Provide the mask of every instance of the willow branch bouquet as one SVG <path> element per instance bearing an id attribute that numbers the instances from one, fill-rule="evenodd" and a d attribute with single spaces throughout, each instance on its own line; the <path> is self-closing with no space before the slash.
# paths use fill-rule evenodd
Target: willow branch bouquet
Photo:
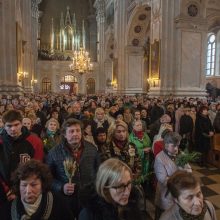
<path id="1" fill-rule="evenodd" d="M 66 175 L 69 181 L 70 184 L 72 180 L 72 178 L 74 175 L 77 167 L 76 162 L 77 161 L 73 161 L 73 160 L 69 158 L 63 161 L 64 169 Z"/>
<path id="2" fill-rule="evenodd" d="M 149 172 L 149 173 L 139 176 L 138 178 L 133 181 L 134 186 L 135 185 L 139 185 L 142 184 L 146 181 L 148 181 L 153 177 L 154 173 L 155 172 Z"/>
<path id="3" fill-rule="evenodd" d="M 176 160 L 176 162 L 175 160 L 177 166 L 184 168 L 185 165 L 190 162 L 195 162 L 199 160 L 201 156 L 201 153 L 197 152 L 188 153 L 190 152 L 187 150 L 183 151 L 185 152 L 179 152 L 181 153 L 177 155 Z"/>

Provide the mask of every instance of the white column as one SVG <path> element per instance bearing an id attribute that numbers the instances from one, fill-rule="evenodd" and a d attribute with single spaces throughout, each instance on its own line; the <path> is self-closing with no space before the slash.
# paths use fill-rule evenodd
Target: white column
<path id="1" fill-rule="evenodd" d="M 117 31 L 115 36 L 116 44 L 116 56 L 118 59 L 118 73 L 117 80 L 118 88 L 117 88 L 119 93 L 124 93 L 125 91 L 125 35 L 127 22 L 126 0 L 116 0 L 115 3 L 115 30 L 117 27 Z"/>
<path id="2" fill-rule="evenodd" d="M 155 34 L 160 37 L 160 87 L 150 87 L 150 95 L 153 96 L 167 95 L 171 93 L 175 96 L 181 97 L 182 96 L 205 96 L 205 88 L 204 90 L 205 82 L 205 66 L 206 24 L 203 14 L 202 9 L 205 5 L 201 5 L 200 15 L 197 18 L 191 17 L 187 14 L 187 6 L 179 0 L 159 0 L 152 3 L 158 3 L 152 7 L 152 15 L 157 14 L 157 6 L 161 5 L 160 11 L 161 9 L 160 17 L 161 23 L 157 23 L 160 26 L 152 25 L 152 33 L 153 31 L 151 42 L 152 42 L 156 39 Z M 157 16 L 152 18 L 152 24 L 155 24 L 155 19 L 158 20 Z M 159 33 L 156 32 L 159 27 Z"/>
<path id="3" fill-rule="evenodd" d="M 143 93 L 144 83 L 144 75 L 143 77 L 144 71 L 144 63 L 143 56 L 144 54 L 143 47 L 139 47 L 127 46 L 126 51 L 126 65 L 125 84 L 125 93 L 128 94 Z"/>
<path id="4" fill-rule="evenodd" d="M 37 69 L 38 51 L 38 44 L 37 40 L 38 34 L 38 25 L 39 25 L 38 21 L 39 15 L 38 4 L 40 4 L 41 0 L 32 0 L 31 9 L 31 16 L 31 30 L 32 34 L 31 39 L 32 50 L 31 48 L 32 59 L 31 74 L 29 82 L 29 88 L 34 89 L 33 84 L 34 86 L 34 80 L 40 79 L 39 78 L 37 74 Z M 40 83 L 39 81 L 38 84 Z"/>
<path id="5" fill-rule="evenodd" d="M 105 84 L 106 78 L 104 72 L 104 68 L 105 50 L 104 52 L 105 44 L 105 2 L 102 0 L 96 0 L 94 6 L 97 10 L 97 18 L 96 16 L 97 21 L 97 25 L 98 43 L 98 54 L 99 72 L 99 77 L 97 77 L 99 81 L 98 82 L 98 91 L 100 92 L 104 92 L 105 90 Z"/>

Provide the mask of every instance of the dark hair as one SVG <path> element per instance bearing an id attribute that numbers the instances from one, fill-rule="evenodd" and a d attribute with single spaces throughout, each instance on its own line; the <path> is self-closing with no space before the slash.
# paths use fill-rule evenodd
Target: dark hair
<path id="1" fill-rule="evenodd" d="M 74 118 L 69 118 L 62 124 L 61 133 L 62 134 L 64 135 L 66 132 L 66 130 L 67 128 L 72 126 L 73 125 L 80 125 L 80 126 L 82 130 L 82 125 L 81 121 L 78 120 Z"/>
<path id="2" fill-rule="evenodd" d="M 23 117 L 22 116 L 20 112 L 21 111 L 15 110 L 10 110 L 4 113 L 2 119 L 3 123 L 12 122 L 17 120 L 21 122 L 22 122 Z"/>
<path id="3" fill-rule="evenodd" d="M 185 171 L 181 170 L 178 170 L 180 171 L 176 171 L 168 180 L 167 185 L 169 191 L 173 197 L 177 199 L 180 195 L 181 194 L 181 190 L 192 189 L 193 189 L 199 185 L 201 185 L 199 178 L 198 178 L 190 172 Z"/>
<path id="4" fill-rule="evenodd" d="M 82 120 L 83 129 L 87 128 L 89 125 L 92 126 L 92 122 L 89 120 L 86 119 Z"/>
<path id="5" fill-rule="evenodd" d="M 204 110 L 208 110 L 210 109 L 206 106 L 204 105 L 200 107 L 198 112 L 199 112 L 201 115 Z"/>
<path id="6" fill-rule="evenodd" d="M 48 166 L 45 164 L 39 161 L 32 159 L 28 161 L 27 162 L 19 164 L 18 168 L 13 172 L 11 179 L 13 184 L 12 187 L 13 192 L 17 195 L 20 195 L 20 189 L 19 191 L 20 185 L 20 181 L 23 180 L 24 180 L 33 175 L 35 175 L 41 180 L 42 186 L 42 191 L 45 192 L 49 191 L 51 187 L 52 181 L 52 175 Z"/>
<path id="7" fill-rule="evenodd" d="M 97 136 L 102 133 L 103 133 L 107 134 L 107 130 L 106 129 L 102 127 L 98 127 L 95 132 L 95 136 Z"/>

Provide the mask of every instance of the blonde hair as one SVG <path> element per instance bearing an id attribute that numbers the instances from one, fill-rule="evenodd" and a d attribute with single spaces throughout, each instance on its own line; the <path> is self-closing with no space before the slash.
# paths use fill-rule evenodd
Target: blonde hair
<path id="1" fill-rule="evenodd" d="M 50 122 L 52 122 L 56 123 L 57 127 L 58 130 L 60 127 L 59 122 L 54 118 L 50 118 L 46 123 L 45 127 L 48 128 Z"/>
<path id="2" fill-rule="evenodd" d="M 128 137 L 128 127 L 126 123 L 124 121 L 120 120 L 116 120 L 115 122 L 111 123 L 111 124 L 108 130 L 108 134 L 107 141 L 110 142 L 113 140 L 115 132 L 118 126 L 121 126 L 125 128 L 127 135 L 127 139 Z"/>
<path id="3" fill-rule="evenodd" d="M 95 112 L 95 116 L 93 117 L 97 118 L 97 113 L 99 113 L 103 112 L 105 115 L 105 112 L 103 108 L 99 107 L 97 108 L 96 108 Z"/>
<path id="4" fill-rule="evenodd" d="M 130 168 L 123 162 L 118 159 L 112 158 L 110 158 L 101 164 L 98 170 L 96 180 L 96 190 L 99 196 L 100 196 L 105 199 L 106 202 L 112 203 L 113 201 L 109 192 L 109 188 L 113 187 L 111 186 L 116 186 L 120 181 L 122 179 L 122 175 L 127 171 L 128 171 L 132 179 L 132 172 Z"/>
<path id="5" fill-rule="evenodd" d="M 102 107 L 98 107 L 95 111 L 95 116 L 96 114 L 96 113 L 100 112 L 104 112 L 104 109 Z"/>
<path id="6" fill-rule="evenodd" d="M 30 120 L 31 119 L 32 122 L 36 120 L 37 118 L 36 114 L 32 112 L 29 112 L 27 116 Z"/>

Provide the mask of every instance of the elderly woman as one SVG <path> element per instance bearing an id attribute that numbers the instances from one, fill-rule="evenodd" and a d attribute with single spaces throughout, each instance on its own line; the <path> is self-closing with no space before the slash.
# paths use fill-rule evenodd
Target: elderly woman
<path id="1" fill-rule="evenodd" d="M 174 199 L 174 205 L 161 216 L 160 220 L 186 220 L 190 219 L 197 220 L 217 220 L 215 210 L 212 204 L 208 200 L 204 200 L 199 179 L 192 174 L 185 171 L 177 171 L 170 177 L 167 183 L 168 189 Z"/>
<path id="2" fill-rule="evenodd" d="M 132 172 L 130 168 L 124 163 L 120 160 L 111 158 L 102 163 L 98 171 L 95 184 L 95 193 L 91 187 L 88 191 L 84 190 L 83 195 L 81 192 L 81 201 L 85 208 L 80 212 L 79 220 L 119 220 L 146 219 L 146 214 L 140 207 L 140 198 L 137 197 L 138 194 L 132 186 Z"/>
<path id="3" fill-rule="evenodd" d="M 46 123 L 45 128 L 46 126 L 46 130 L 45 132 L 42 136 L 44 147 L 45 154 L 46 152 L 47 154 L 49 150 L 55 146 L 60 143 L 61 139 L 59 131 L 59 122 L 54 118 L 50 118 Z"/>
<path id="4" fill-rule="evenodd" d="M 173 204 L 173 200 L 171 196 L 167 191 L 167 181 L 171 175 L 179 169 L 175 162 L 176 156 L 178 155 L 179 151 L 179 147 L 181 139 L 181 137 L 178 133 L 174 132 L 168 132 L 164 137 L 164 149 L 156 156 L 154 165 L 154 169 L 157 180 L 157 184 L 155 200 L 156 210 L 156 214 L 155 218 L 158 219 L 163 211 L 169 209 Z M 185 165 L 185 169 L 191 170 L 189 164 Z"/>
<path id="5" fill-rule="evenodd" d="M 23 219 L 36 220 L 44 219 L 51 220 L 69 220 L 73 219 L 70 211 L 65 204 L 63 200 L 59 197 L 51 192 L 50 189 L 52 178 L 49 168 L 44 164 L 35 160 L 31 160 L 23 164 L 20 164 L 15 172 L 12 177 L 13 187 L 14 192 L 17 196 L 15 200 L 13 200 L 11 210 L 11 220 L 19 220 Z"/>
<path id="6" fill-rule="evenodd" d="M 146 175 L 149 171 L 150 165 L 150 158 L 149 154 L 151 150 L 151 141 L 149 137 L 146 132 L 143 131 L 143 125 L 141 120 L 135 120 L 137 121 L 133 121 L 133 129 L 130 135 L 129 136 L 129 141 L 135 145 L 138 151 L 138 154 L 141 160 L 142 166 L 142 175 Z"/>

